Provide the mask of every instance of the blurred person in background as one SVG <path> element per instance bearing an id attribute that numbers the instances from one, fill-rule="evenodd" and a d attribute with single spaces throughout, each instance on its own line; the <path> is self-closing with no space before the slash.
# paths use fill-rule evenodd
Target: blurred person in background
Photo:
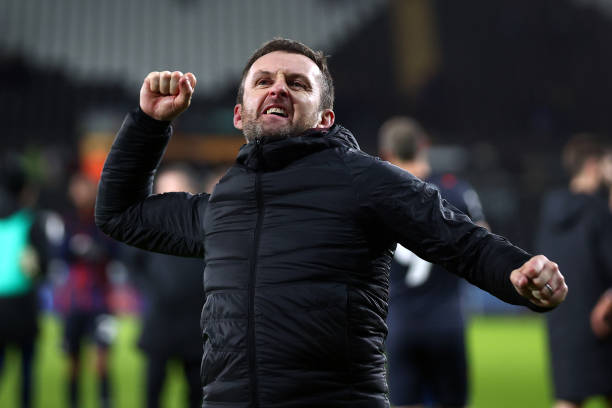
<path id="1" fill-rule="evenodd" d="M 568 187 L 548 194 L 543 203 L 536 241 L 537 249 L 555 258 L 564 271 L 567 283 L 572 289 L 563 305 L 547 314 L 547 323 L 556 408 L 579 408 L 588 397 L 599 395 L 606 395 L 608 406 L 612 406 L 612 338 L 598 338 L 591 328 L 590 316 L 596 304 L 606 289 L 612 287 L 612 215 L 605 200 L 598 194 L 602 181 L 602 159 L 605 152 L 599 138 L 589 134 L 579 134 L 572 137 L 564 147 L 562 155 L 563 164 L 570 177 Z"/>
<path id="2" fill-rule="evenodd" d="M 591 326 L 595 334 L 602 339 L 609 337 L 612 333 L 612 287 L 603 294 L 591 313 Z M 609 206 L 612 212 L 612 146 L 607 143 L 605 153 L 602 162 L 602 173 L 605 186 L 604 191 L 604 198 L 608 200 Z"/>
<path id="3" fill-rule="evenodd" d="M 115 323 L 110 306 L 111 286 L 109 272 L 116 253 L 116 244 L 99 231 L 94 222 L 94 207 L 97 184 L 91 176 L 81 172 L 77 172 L 71 176 L 68 187 L 68 195 L 73 207 L 63 215 L 64 233 L 57 255 L 64 265 L 64 275 L 55 288 L 55 306 L 64 319 L 64 346 L 69 358 L 69 394 L 71 407 L 79 407 L 79 380 L 82 369 L 82 348 L 84 340 L 94 340 L 96 348 L 96 372 L 99 384 L 100 407 L 105 408 L 110 406 L 110 388 L 108 370 L 108 352 L 115 336 Z"/>
<path id="4" fill-rule="evenodd" d="M 398 243 L 391 266 L 387 345 L 389 376 L 390 400 L 395 407 L 417 407 L 428 405 L 439 407 L 462 407 L 466 404 L 468 392 L 468 375 L 464 337 L 464 325 L 460 297 L 460 279 L 440 266 L 428 263 Z M 428 155 L 430 139 L 419 123 L 409 117 L 395 117 L 386 121 L 379 130 L 379 151 L 382 158 L 414 175 L 439 187 L 441 196 L 476 223 L 488 228 L 477 193 L 469 184 L 450 172 L 428 178 L 431 171 Z"/>
<path id="5" fill-rule="evenodd" d="M 204 264 L 201 259 L 179 257 L 143 251 L 135 248 L 127 248 L 128 267 L 135 281 L 145 296 L 145 309 L 142 330 L 138 344 L 147 356 L 146 398 L 148 408 L 161 408 L 160 395 L 166 376 L 168 362 L 172 359 L 177 360 L 181 363 L 188 385 L 188 407 L 193 408 L 200 408 L 202 403 L 202 391 L 200 381 L 200 366 L 203 342 L 200 332 L 200 314 L 204 301 L 204 294 L 202 277 Z M 176 164 L 164 167 L 157 173 L 154 190 L 156 194 L 185 191 L 195 194 L 201 191 L 196 173 L 189 166 Z"/>
<path id="6" fill-rule="evenodd" d="M 388 272 L 397 241 L 429 261 L 442 263 L 452 271 L 506 301 L 544 312 L 560 304 L 568 291 L 558 267 L 543 255 L 533 256 L 475 224 L 441 199 L 438 191 L 403 170 L 362 152 L 350 131 L 334 122 L 333 83 L 324 54 L 293 40 L 275 38 L 256 50 L 245 65 L 232 120 L 247 140 L 230 169 L 221 179 L 211 194 L 172 193 L 152 195 L 153 178 L 173 130 L 170 123 L 189 107 L 197 79 L 192 73 L 150 72 L 142 83 L 139 109 L 128 114 L 104 164 L 96 206 L 96 223 L 106 233 L 120 241 L 151 251 L 205 259 L 204 280 L 206 298 L 201 321 L 205 341 L 201 368 L 204 407 L 388 407 L 384 344 L 387 332 Z"/>
<path id="7" fill-rule="evenodd" d="M 604 156 L 602 160 L 602 175 L 605 187 L 604 190 L 605 194 L 604 195 L 608 201 L 609 207 L 612 212 L 612 145 L 607 144 Z"/>
<path id="8" fill-rule="evenodd" d="M 0 342 L 0 373 L 2 372 L 7 347 L 14 346 L 21 352 L 21 382 L 20 403 L 23 408 L 31 408 L 31 396 L 32 370 L 35 342 L 38 331 L 38 323 L 39 305 L 37 293 L 37 280 L 43 276 L 46 271 L 47 259 L 47 243 L 43 218 L 33 207 L 33 197 L 30 193 L 26 172 L 20 157 L 15 153 L 4 154 L 0 163 Z"/>

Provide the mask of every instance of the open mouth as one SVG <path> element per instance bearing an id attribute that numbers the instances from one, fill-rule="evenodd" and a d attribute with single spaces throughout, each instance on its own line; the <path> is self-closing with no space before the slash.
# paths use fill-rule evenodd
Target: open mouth
<path id="1" fill-rule="evenodd" d="M 288 116 L 287 112 L 282 108 L 278 107 L 271 107 L 265 111 L 265 114 L 270 114 L 278 116 L 285 118 L 289 117 Z"/>

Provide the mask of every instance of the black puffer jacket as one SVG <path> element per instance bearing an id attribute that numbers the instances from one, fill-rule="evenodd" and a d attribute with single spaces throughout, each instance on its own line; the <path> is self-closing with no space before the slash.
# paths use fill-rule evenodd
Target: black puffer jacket
<path id="1" fill-rule="evenodd" d="M 152 177 L 171 133 L 167 123 L 154 121 L 139 111 L 127 116 L 105 164 L 96 209 L 97 223 L 105 232 L 119 240 L 146 249 L 187 256 L 205 256 L 204 284 L 206 299 L 202 314 L 202 328 L 205 339 L 202 373 L 205 407 L 388 407 L 384 350 L 386 331 L 389 263 L 397 241 L 423 258 L 440 264 L 510 303 L 523 303 L 509 282 L 510 271 L 525 262 L 530 255 L 472 223 L 441 200 L 437 190 L 396 167 L 361 152 L 349 131 L 336 124 L 326 133 L 312 131 L 299 136 L 273 141 L 265 139 L 243 146 L 235 164 L 221 180 L 211 196 L 178 193 L 150 196 Z"/>

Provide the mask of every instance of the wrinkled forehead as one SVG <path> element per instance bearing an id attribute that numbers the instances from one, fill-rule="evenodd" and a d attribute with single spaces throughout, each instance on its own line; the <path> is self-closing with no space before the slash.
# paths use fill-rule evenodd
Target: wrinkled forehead
<path id="1" fill-rule="evenodd" d="M 264 55 L 256 60 L 250 68 L 247 77 L 247 81 L 254 75 L 261 72 L 268 72 L 274 74 L 283 73 L 284 75 L 291 74 L 298 74 L 310 79 L 313 83 L 320 78 L 322 74 L 319 68 L 314 61 L 302 54 L 292 53 L 281 51 L 275 51 Z"/>

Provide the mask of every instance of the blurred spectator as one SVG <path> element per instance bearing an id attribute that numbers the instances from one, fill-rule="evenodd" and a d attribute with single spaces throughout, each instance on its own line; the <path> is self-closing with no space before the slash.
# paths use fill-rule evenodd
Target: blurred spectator
<path id="1" fill-rule="evenodd" d="M 602 161 L 602 170 L 603 180 L 605 185 L 605 189 L 610 209 L 612 212 L 612 146 L 608 145 Z"/>
<path id="2" fill-rule="evenodd" d="M 428 263 L 398 243 L 391 267 L 390 278 L 391 282 L 388 320 L 389 332 L 386 344 L 388 350 L 390 398 L 393 405 L 405 407 L 426 405 L 461 407 L 467 403 L 467 366 L 464 339 L 464 325 L 460 301 L 460 279 L 439 266 Z M 416 121 L 405 117 L 395 117 L 385 122 L 379 132 L 379 144 L 381 157 L 422 179 L 427 179 L 431 170 L 427 155 L 429 140 L 425 132 Z M 482 209 L 478 196 L 471 186 L 450 172 L 430 178 L 428 181 L 438 186 L 442 196 L 461 211 L 469 215 L 474 222 L 486 226 Z"/>
<path id="3" fill-rule="evenodd" d="M 596 335 L 601 338 L 606 338 L 612 334 L 612 287 L 603 294 L 591 313 L 591 326 Z M 612 210 L 612 147 L 608 144 L 606 150 L 602 163 L 602 171 L 605 188 L 605 197 L 608 201 L 611 212 Z"/>
<path id="4" fill-rule="evenodd" d="M 200 377 L 200 366 L 203 344 L 200 326 L 200 313 L 204 303 L 203 278 L 203 263 L 201 259 L 185 258 L 143 251 L 133 248 L 127 248 L 130 259 L 129 268 L 144 293 L 146 306 L 142 332 L 138 344 L 147 356 L 147 408 L 160 408 L 160 394 L 165 380 L 167 364 L 171 359 L 178 360 L 182 365 L 188 385 L 189 408 L 200 408 L 202 403 L 202 391 Z M 171 192 L 198 192 L 198 181 L 193 171 L 185 165 L 175 165 L 160 170 L 156 178 L 155 193 L 159 194 Z"/>
<path id="5" fill-rule="evenodd" d="M 96 370 L 100 384 L 100 399 L 102 408 L 110 407 L 110 396 L 107 361 L 109 347 L 115 338 L 116 326 L 109 304 L 111 289 L 109 278 L 109 270 L 114 258 L 115 244 L 100 232 L 94 224 L 93 215 L 96 192 L 96 181 L 81 173 L 76 173 L 70 178 L 68 194 L 74 207 L 63 216 L 65 227 L 64 236 L 59 249 L 59 255 L 65 266 L 65 276 L 60 281 L 55 291 L 55 306 L 65 319 L 64 336 L 64 346 L 70 359 L 69 381 L 70 401 L 72 407 L 77 407 L 79 395 L 78 386 L 81 369 L 81 346 L 84 339 L 89 338 L 96 342 Z"/>
<path id="6" fill-rule="evenodd" d="M 10 345 L 15 346 L 21 351 L 21 407 L 26 408 L 31 407 L 31 382 L 34 345 L 38 329 L 38 302 L 36 286 L 36 279 L 43 275 L 46 267 L 47 245 L 42 217 L 36 213 L 27 201 L 27 180 L 26 173 L 17 154 L 8 154 L 0 161 L 0 247 L 2 251 L 0 255 L 0 373 L 2 371 L 6 348 Z"/>
<path id="7" fill-rule="evenodd" d="M 570 174 L 569 188 L 549 193 L 543 204 L 537 240 L 537 249 L 558 262 L 571 292 L 563 305 L 547 314 L 547 321 L 556 407 L 561 408 L 580 407 L 587 398 L 597 395 L 605 395 L 608 400 L 608 405 L 612 407 L 612 338 L 599 339 L 590 327 L 590 314 L 605 290 L 612 286 L 612 216 L 606 203 L 597 192 L 601 185 L 603 148 L 599 140 L 592 135 L 580 134 L 571 138 L 563 150 L 563 164 Z"/>

